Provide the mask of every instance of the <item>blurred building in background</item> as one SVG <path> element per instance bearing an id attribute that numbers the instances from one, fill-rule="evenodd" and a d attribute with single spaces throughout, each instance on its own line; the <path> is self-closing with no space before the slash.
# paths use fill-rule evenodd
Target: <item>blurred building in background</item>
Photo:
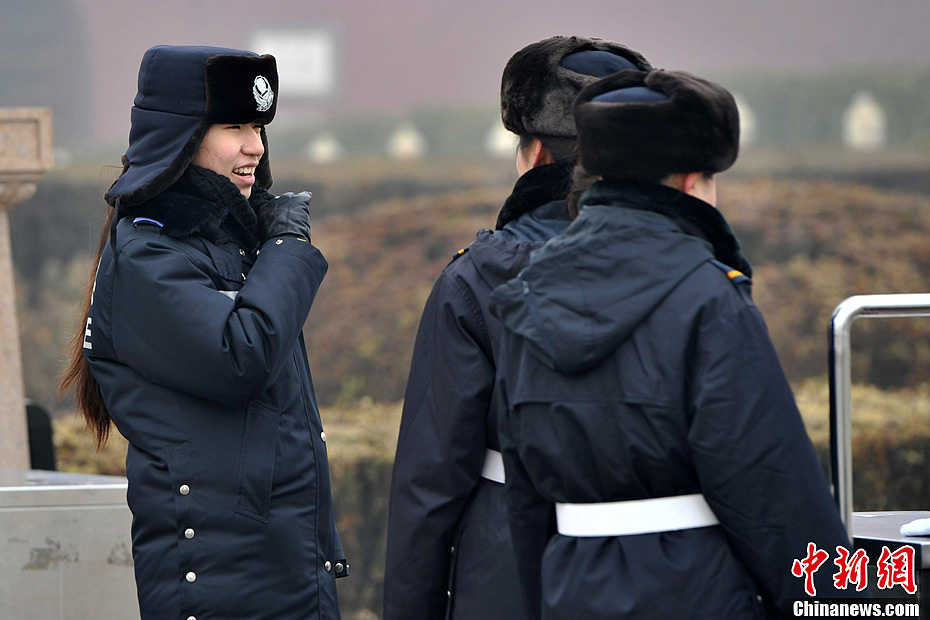
<path id="1" fill-rule="evenodd" d="M 56 143 L 77 144 L 92 137 L 92 107 L 96 98 L 106 98 L 106 93 L 94 93 L 90 78 L 90 63 L 82 14 L 80 9 L 73 0 L 35 0 L 28 2 L 0 0 L 0 107 L 49 107 L 53 110 Z"/>
<path id="2" fill-rule="evenodd" d="M 557 34 L 579 34 L 622 41 L 644 52 L 658 67 L 686 70 L 714 79 L 740 94 L 745 146 L 780 149 L 824 145 L 857 149 L 930 147 L 930 40 L 921 30 L 930 19 L 930 4 L 923 0 L 899 0 L 889 12 L 880 0 L 849 0 L 838 13 L 832 3 L 811 3 L 806 0 L 721 0 L 710 5 L 680 0 L 655 0 L 621 16 L 612 3 L 603 0 L 545 1 L 526 12 L 519 0 L 468 4 L 452 0 L 398 0 L 386 4 L 363 0 L 279 0 L 259 5 L 243 0 L 145 3 L 114 0 L 0 0 L 0 106 L 48 106 L 55 112 L 55 143 L 69 150 L 58 155 L 58 162 L 98 156 L 115 163 L 125 147 L 139 61 L 146 48 L 158 44 L 203 44 L 250 49 L 277 56 L 281 88 L 278 119 L 269 131 L 278 157 L 306 158 L 311 144 L 317 158 L 385 155 L 386 142 L 402 122 L 413 123 L 432 155 L 465 154 L 476 156 L 513 151 L 504 135 L 497 133 L 500 74 L 510 55 L 528 43 Z M 875 101 L 868 105 L 853 101 L 861 90 L 873 93 Z M 739 34 L 722 39 L 695 34 L 722 31 Z"/>
<path id="3" fill-rule="evenodd" d="M 856 92 L 849 105 L 843 113 L 843 144 L 850 149 L 861 151 L 872 151 L 877 150 L 885 146 L 887 139 L 887 115 L 872 93 L 868 91 L 862 90 Z"/>

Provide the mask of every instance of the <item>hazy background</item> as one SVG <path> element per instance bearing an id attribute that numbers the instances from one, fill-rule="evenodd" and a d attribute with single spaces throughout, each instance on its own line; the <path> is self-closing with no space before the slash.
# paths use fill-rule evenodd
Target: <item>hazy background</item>
<path id="1" fill-rule="evenodd" d="M 145 49 L 156 44 L 203 44 L 250 48 L 261 30 L 281 34 L 321 31 L 330 40 L 327 59 L 309 63 L 310 70 L 331 72 L 329 88 L 311 97 L 288 92 L 289 82 L 282 78 L 279 119 L 288 122 L 346 112 L 396 115 L 422 105 L 496 106 L 501 71 L 508 58 L 523 45 L 554 34 L 580 34 L 622 41 L 646 54 L 657 67 L 714 73 L 754 70 L 802 74 L 827 68 L 896 68 L 930 61 L 930 2 L 923 0 L 655 0 L 636 2 L 612 0 L 521 1 L 409 0 L 374 2 L 367 0 L 281 0 L 258 3 L 241 0 L 162 0 L 158 2 L 115 0 L 0 0 L 0 105 L 50 105 L 55 112 L 58 143 L 75 152 L 99 143 L 116 143 L 124 147 L 139 61 Z"/>
<path id="2" fill-rule="evenodd" d="M 551 2 L 407 0 L 393 2 L 292 0 L 258 3 L 241 0 L 163 0 L 156 3 L 119 0 L 0 0 L 0 106 L 49 106 L 55 115 L 56 168 L 44 177 L 35 196 L 12 211 L 11 224 L 27 396 L 54 409 L 71 410 L 71 398 L 58 399 L 55 387 L 87 277 L 98 229 L 107 211 L 101 196 L 115 178 L 126 146 L 139 63 L 145 50 L 155 44 L 208 44 L 275 53 L 281 75 L 277 117 L 268 129 L 276 190 L 313 190 L 314 240 L 330 258 L 331 268 L 306 331 L 321 403 L 349 406 L 363 398 L 394 404 L 402 399 L 413 338 L 426 295 L 450 255 L 473 240 L 476 229 L 490 227 L 515 178 L 513 135 L 502 130 L 498 106 L 500 75 L 511 54 L 530 43 L 555 34 L 592 36 L 624 42 L 645 54 L 656 67 L 687 70 L 720 81 L 738 96 L 744 140 L 739 160 L 721 184 L 721 210 L 733 222 L 758 273 L 753 293 L 768 319 L 783 365 L 794 383 L 826 374 L 823 334 L 836 303 L 855 293 L 930 291 L 930 207 L 914 206 L 930 200 L 930 4 L 925 0 L 685 0 Z M 925 383 L 930 353 L 930 327 L 926 342 L 911 334 L 898 344 L 882 328 L 874 333 L 873 362 L 858 361 L 861 380 L 887 390 Z"/>

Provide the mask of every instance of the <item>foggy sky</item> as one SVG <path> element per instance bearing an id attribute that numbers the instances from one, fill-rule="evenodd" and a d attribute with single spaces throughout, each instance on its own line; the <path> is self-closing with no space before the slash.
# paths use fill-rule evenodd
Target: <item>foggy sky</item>
<path id="1" fill-rule="evenodd" d="M 805 70 L 835 66 L 913 65 L 930 63 L 930 37 L 926 36 L 930 15 L 929 0 L 593 0 L 498 0 L 493 2 L 478 0 L 271 0 L 261 3 L 238 0 L 163 0 L 159 2 L 116 0 L 74 0 L 82 12 L 92 74 L 88 76 L 94 93 L 92 119 L 94 134 L 106 139 L 126 135 L 140 57 L 149 46 L 162 43 L 246 47 L 254 28 L 329 25 L 335 27 L 339 43 L 339 88 L 334 100 L 319 103 L 321 108 L 393 112 L 426 103 L 496 104 L 502 68 L 509 57 L 527 43 L 556 34 L 577 34 L 617 40 L 645 53 L 655 66 L 696 72 L 735 69 Z"/>

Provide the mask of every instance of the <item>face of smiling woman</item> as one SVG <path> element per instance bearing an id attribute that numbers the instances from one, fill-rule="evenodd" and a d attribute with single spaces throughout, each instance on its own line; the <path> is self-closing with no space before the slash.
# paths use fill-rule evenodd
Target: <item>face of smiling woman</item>
<path id="1" fill-rule="evenodd" d="M 255 170 L 264 151 L 260 133 L 262 128 L 262 124 L 253 123 L 249 124 L 215 124 L 209 128 L 192 163 L 227 177 L 237 186 L 245 197 L 249 198 L 255 179 Z"/>

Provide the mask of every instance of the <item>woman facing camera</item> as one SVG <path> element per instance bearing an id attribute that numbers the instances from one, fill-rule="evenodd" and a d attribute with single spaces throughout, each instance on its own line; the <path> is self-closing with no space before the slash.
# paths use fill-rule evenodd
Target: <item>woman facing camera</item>
<path id="1" fill-rule="evenodd" d="M 309 193 L 272 195 L 265 125 L 274 119 L 279 81 L 274 58 L 239 50 L 209 47 L 157 46 L 143 55 L 123 172 L 104 196 L 110 208 L 88 290 L 81 331 L 76 337 L 63 389 L 76 388 L 78 406 L 102 447 L 112 422 L 129 442 L 126 464 L 136 580 L 142 619 L 273 618 L 300 620 L 339 618 L 334 579 L 349 573 L 333 517 L 325 440 L 301 332 L 328 264 L 310 241 Z"/>

